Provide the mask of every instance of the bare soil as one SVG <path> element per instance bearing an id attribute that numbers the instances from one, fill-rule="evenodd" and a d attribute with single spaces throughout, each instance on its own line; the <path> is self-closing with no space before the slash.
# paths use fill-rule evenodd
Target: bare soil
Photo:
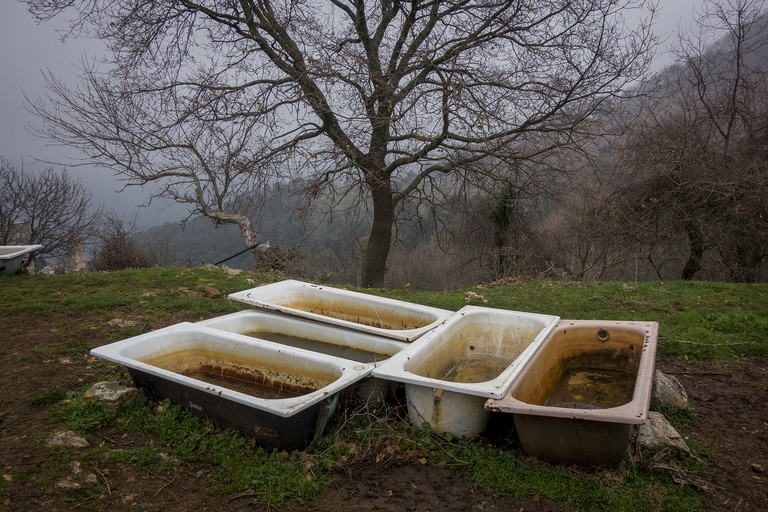
<path id="1" fill-rule="evenodd" d="M 248 495 L 219 496 L 208 493 L 206 482 L 209 467 L 186 467 L 173 474 L 154 474 L 144 469 L 122 464 L 67 468 L 71 474 L 91 475 L 106 492 L 78 497 L 60 485 L 66 475 L 51 476 L 50 468 L 59 464 L 56 453 L 43 442 L 58 428 L 43 408 L 33 406 L 29 401 L 46 390 L 57 388 L 79 391 L 100 378 L 95 360 L 86 354 L 87 349 L 104 343 L 105 331 L 93 328 L 90 319 L 70 318 L 66 323 L 81 342 L 81 346 L 68 346 L 56 342 L 63 334 L 32 316 L 25 321 L 0 319 L 0 475 L 0 510 L 18 511 L 45 510 L 211 510 L 267 510 Z M 695 483 L 711 510 L 768 511 L 768 423 L 768 363 L 755 359 L 741 359 L 724 362 L 693 363 L 680 359 L 660 359 L 656 367 L 678 377 L 688 392 L 690 404 L 697 416 L 691 436 L 710 448 L 706 479 Z M 407 459 L 347 466 L 336 474 L 330 490 L 313 503 L 281 505 L 280 510 L 310 510 L 318 512 L 397 511 L 411 510 L 428 511 L 490 510 L 507 511 L 558 511 L 556 504 L 545 498 L 518 499 L 494 497 L 472 487 L 462 474 L 449 468 L 424 465 Z M 95 438 L 88 441 L 109 450 L 130 446 L 147 440 Z"/>

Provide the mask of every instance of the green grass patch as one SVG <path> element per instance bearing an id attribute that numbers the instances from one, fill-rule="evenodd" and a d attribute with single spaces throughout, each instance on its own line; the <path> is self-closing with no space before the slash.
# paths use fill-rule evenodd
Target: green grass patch
<path id="1" fill-rule="evenodd" d="M 110 437 L 119 437 L 124 434 L 143 435 L 147 443 L 127 449 L 107 450 L 103 448 L 93 448 L 86 454 L 64 449 L 56 449 L 61 460 L 97 460 L 101 463 L 121 463 L 158 471 L 181 464 L 192 466 L 201 464 L 211 467 L 211 491 L 222 494 L 243 493 L 252 495 L 267 505 L 275 505 L 288 500 L 308 500 L 327 488 L 330 477 L 329 471 L 314 469 L 311 456 L 297 452 L 290 453 L 266 450 L 234 431 L 218 429 L 177 405 L 166 402 L 157 403 L 144 397 L 135 400 L 117 412 L 97 402 L 86 401 L 80 396 L 67 395 L 51 405 L 52 415 L 61 421 L 63 427 L 85 435 L 92 433 L 106 434 Z M 58 394 L 49 392 L 38 402 L 50 404 Z M 49 479 L 60 477 L 56 472 Z"/>
<path id="2" fill-rule="evenodd" d="M 581 319 L 655 321 L 660 323 L 658 353 L 664 356 L 685 356 L 695 360 L 721 359 L 741 356 L 768 357 L 768 285 L 702 282 L 692 281 L 620 283 L 528 281 L 475 287 L 470 290 L 482 296 L 487 302 L 472 302 L 472 305 L 556 315 L 564 319 Z M 465 296 L 466 290 L 452 292 L 376 291 L 381 295 L 454 310 L 466 305 Z"/>
<path id="3" fill-rule="evenodd" d="M 618 468 L 594 470 L 543 464 L 499 443 L 469 442 L 438 438 L 411 426 L 400 411 L 342 408 L 312 455 L 267 450 L 235 432 L 217 429 L 176 405 L 139 399 L 118 412 L 101 405 L 84 401 L 81 393 L 52 388 L 29 399 L 31 405 L 50 410 L 50 420 L 63 429 L 117 439 L 127 435 L 139 443 L 126 448 L 91 447 L 83 452 L 60 451 L 61 467 L 52 468 L 46 480 L 51 485 L 60 476 L 68 461 L 123 464 L 159 471 L 205 467 L 211 492 L 250 495 L 271 506 L 290 500 L 309 500 L 325 490 L 336 468 L 354 462 L 377 463 L 397 457 L 464 471 L 474 486 L 493 495 L 552 500 L 563 510 L 699 510 L 705 506 L 693 487 L 676 484 L 667 472 L 626 459 Z M 7 326 L 44 324 L 52 333 L 50 341 L 29 348 L 30 361 L 82 357 L 91 347 L 139 334 L 177 322 L 199 320 L 247 308 L 227 299 L 227 294 L 281 279 L 280 275 L 244 273 L 232 276 L 219 269 L 156 268 L 103 273 L 51 276 L 15 276 L 0 281 L 0 305 Z M 494 284 L 470 289 L 487 301 L 472 303 L 481 306 L 558 315 L 565 319 L 590 319 L 655 321 L 660 323 L 659 356 L 684 356 L 692 360 L 725 359 L 747 355 L 768 359 L 768 286 L 703 282 L 603 283 L 531 281 Z M 432 292 L 413 290 L 364 290 L 369 293 L 452 310 L 464 307 L 466 291 Z M 695 456 L 679 462 L 692 475 L 706 471 L 707 447 L 693 438 L 688 440 Z M 661 411 L 684 436 L 690 435 L 695 417 L 691 411 L 666 409 Z M 94 370 L 108 379 L 128 378 L 124 369 L 104 362 L 93 362 Z M 212 298 L 202 287 L 216 288 L 222 294 Z M 96 485 L 82 492 L 98 494 L 102 490 Z"/>

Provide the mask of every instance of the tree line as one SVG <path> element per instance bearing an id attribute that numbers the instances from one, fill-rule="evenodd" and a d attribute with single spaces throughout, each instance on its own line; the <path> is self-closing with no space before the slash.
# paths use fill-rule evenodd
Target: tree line
<path id="1" fill-rule="evenodd" d="M 482 272 L 483 277 L 542 276 L 588 279 L 626 278 L 759 280 L 766 253 L 766 54 L 764 2 L 754 0 L 706 1 L 695 30 L 680 37 L 674 67 L 653 78 L 648 72 L 656 42 L 651 27 L 657 11 L 647 1 L 537 2 L 422 2 L 335 0 L 330 2 L 210 1 L 151 2 L 130 6 L 104 1 L 26 0 L 38 20 L 66 15 L 75 31 L 104 39 L 112 53 L 104 63 L 84 63 L 81 83 L 73 89 L 49 75 L 47 95 L 29 104 L 44 122 L 40 134 L 81 150 L 87 159 L 139 183 L 160 183 L 160 194 L 190 205 L 190 214 L 237 226 L 246 245 L 255 245 L 259 262 L 275 248 L 258 245 L 265 213 L 285 190 L 292 199 L 291 219 L 313 219 L 350 214 L 368 232 L 351 237 L 341 252 L 359 256 L 355 279 L 364 286 L 392 283 L 421 256 L 452 271 Z M 646 13 L 631 24 L 633 9 Z"/>

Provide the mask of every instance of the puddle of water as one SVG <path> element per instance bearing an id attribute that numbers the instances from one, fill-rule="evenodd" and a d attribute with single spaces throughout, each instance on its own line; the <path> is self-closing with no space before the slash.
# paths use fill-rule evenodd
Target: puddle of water
<path id="1" fill-rule="evenodd" d="M 238 371 L 234 369 L 213 365 L 202 365 L 197 368 L 183 372 L 183 375 L 218 386 L 264 399 L 280 399 L 298 397 L 315 391 L 315 389 L 288 383 L 275 379 L 271 379 L 257 371 Z"/>
<path id="2" fill-rule="evenodd" d="M 477 383 L 492 380 L 502 373 L 511 363 L 508 359 L 491 356 L 470 356 L 461 360 L 449 370 L 441 380 L 463 383 Z"/>
<path id="3" fill-rule="evenodd" d="M 291 347 L 309 350 L 337 357 L 365 363 L 383 361 L 391 356 L 362 350 L 345 346 L 341 346 L 309 339 L 287 335 L 282 333 L 257 331 L 249 331 L 242 334 L 262 339 L 279 343 Z"/>
<path id="4" fill-rule="evenodd" d="M 589 367 L 572 367 L 564 371 L 545 405 L 555 407 L 562 407 L 582 409 L 601 409 L 615 407 L 628 403 L 632 399 L 636 377 L 635 373 L 614 369 L 605 369 Z"/>

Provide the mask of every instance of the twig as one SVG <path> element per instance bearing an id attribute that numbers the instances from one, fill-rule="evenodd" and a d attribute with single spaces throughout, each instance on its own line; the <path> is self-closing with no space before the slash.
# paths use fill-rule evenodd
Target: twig
<path id="1" fill-rule="evenodd" d="M 246 491 L 231 496 L 226 500 L 229 502 L 239 499 L 249 497 L 253 497 L 260 496 L 260 493 L 258 493 L 250 491 Z"/>
<path id="2" fill-rule="evenodd" d="M 172 478 L 165 483 L 162 487 L 157 490 L 153 496 L 153 498 L 154 498 L 167 487 L 172 484 L 177 477 L 179 473 L 177 472 L 178 473 L 174 474 Z"/>
<path id="3" fill-rule="evenodd" d="M 91 465 L 99 476 L 100 476 L 106 487 L 108 495 L 110 496 L 112 495 L 110 486 L 105 476 L 94 463 L 91 463 Z"/>
<path id="4" fill-rule="evenodd" d="M 702 342 L 685 340 L 681 340 L 673 338 L 664 337 L 660 337 L 661 341 L 678 343 L 696 345 L 728 346 L 753 345 L 761 343 L 757 341 L 739 342 L 729 342 L 719 343 Z"/>

